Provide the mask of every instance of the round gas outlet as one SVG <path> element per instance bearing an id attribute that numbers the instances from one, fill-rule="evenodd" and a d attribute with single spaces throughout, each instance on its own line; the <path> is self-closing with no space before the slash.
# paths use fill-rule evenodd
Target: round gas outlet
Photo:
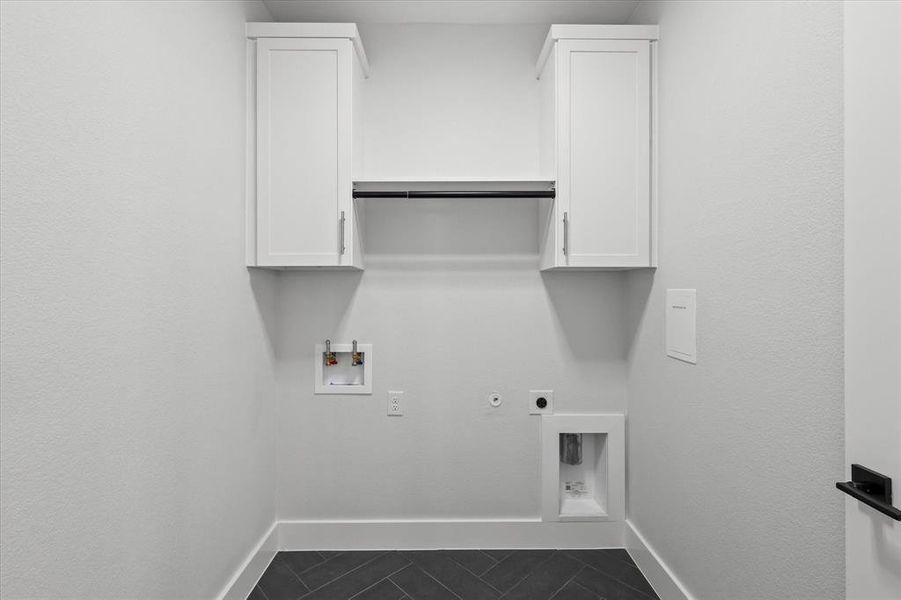
<path id="1" fill-rule="evenodd" d="M 496 392 L 493 392 L 488 395 L 488 401 L 491 407 L 499 407 L 502 403 L 502 398 L 500 394 Z"/>

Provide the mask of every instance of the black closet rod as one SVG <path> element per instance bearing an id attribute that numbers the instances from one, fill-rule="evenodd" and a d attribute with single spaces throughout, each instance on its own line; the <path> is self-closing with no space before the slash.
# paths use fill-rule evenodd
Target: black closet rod
<path id="1" fill-rule="evenodd" d="M 365 191 L 353 190 L 353 198 L 408 198 L 412 199 L 419 198 L 555 198 L 555 190 L 501 190 L 481 191 L 461 190 L 455 191 L 451 190 L 433 191 Z"/>

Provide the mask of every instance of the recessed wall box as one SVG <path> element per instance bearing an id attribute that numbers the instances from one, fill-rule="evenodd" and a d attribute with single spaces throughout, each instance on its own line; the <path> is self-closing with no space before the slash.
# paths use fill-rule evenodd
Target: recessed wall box
<path id="1" fill-rule="evenodd" d="M 356 344 L 356 357 L 354 344 L 342 344 L 330 343 L 327 351 L 326 344 L 319 344 L 315 345 L 314 362 L 314 394 L 372 394 L 372 373 L 373 353 L 371 344 Z"/>
<path id="2" fill-rule="evenodd" d="M 559 414 L 542 416 L 542 521 L 621 521 L 625 519 L 625 469 L 624 418 L 622 414 Z"/>

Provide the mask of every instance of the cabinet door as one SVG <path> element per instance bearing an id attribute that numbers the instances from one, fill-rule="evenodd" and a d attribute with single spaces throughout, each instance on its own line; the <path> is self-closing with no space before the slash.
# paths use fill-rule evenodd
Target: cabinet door
<path id="1" fill-rule="evenodd" d="M 558 265 L 576 267 L 650 267 L 650 49 L 648 41 L 618 40 L 560 40 L 557 51 L 558 95 L 558 228 L 564 239 L 558 251 Z"/>
<path id="2" fill-rule="evenodd" d="M 352 50 L 348 39 L 258 39 L 257 52 L 257 258 L 258 266 L 338 266 L 350 263 L 350 236 L 346 236 L 347 222 L 352 216 L 351 150 L 350 145 Z"/>

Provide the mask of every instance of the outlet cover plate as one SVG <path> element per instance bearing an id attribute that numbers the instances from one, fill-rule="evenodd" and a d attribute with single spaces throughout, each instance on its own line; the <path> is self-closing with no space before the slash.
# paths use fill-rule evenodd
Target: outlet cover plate
<path id="1" fill-rule="evenodd" d="M 387 416 L 403 416 L 404 404 L 404 391 L 387 391 Z"/>
<path id="2" fill-rule="evenodd" d="M 552 414 L 554 413 L 554 394 L 553 390 L 529 390 L 529 414 L 533 415 Z M 546 398 L 547 404 L 543 409 L 538 407 L 537 402 L 539 398 Z"/>

